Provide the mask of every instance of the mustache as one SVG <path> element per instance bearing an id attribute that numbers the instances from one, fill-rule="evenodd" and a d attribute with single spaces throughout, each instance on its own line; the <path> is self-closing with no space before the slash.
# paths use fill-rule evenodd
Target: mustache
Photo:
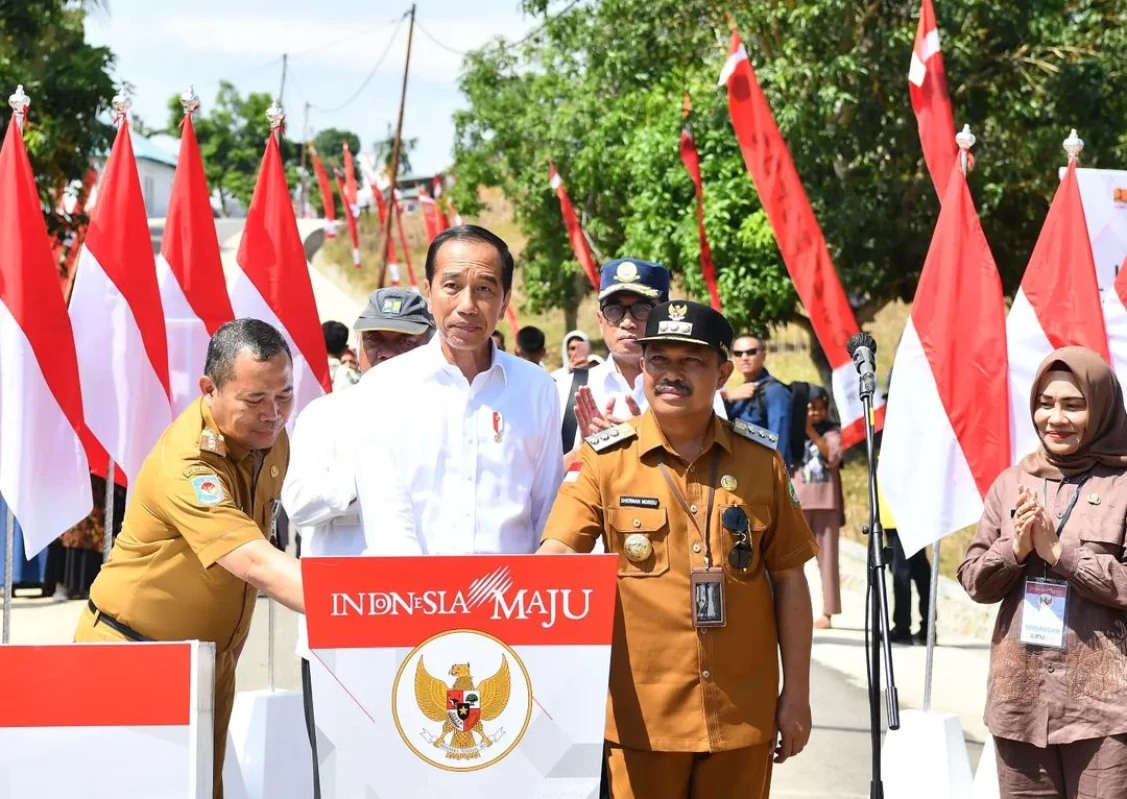
<path id="1" fill-rule="evenodd" d="M 690 385 L 681 381 L 675 381 L 661 380 L 655 386 L 655 392 L 667 389 L 671 389 L 680 391 L 686 394 L 692 394 L 693 391 Z"/>

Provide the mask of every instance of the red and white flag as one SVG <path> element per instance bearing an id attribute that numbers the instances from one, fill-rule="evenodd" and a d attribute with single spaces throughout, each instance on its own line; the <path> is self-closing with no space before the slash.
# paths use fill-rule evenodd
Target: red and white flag
<path id="1" fill-rule="evenodd" d="M 418 188 L 418 198 L 423 216 L 427 239 L 428 243 L 433 241 L 439 231 L 437 206 L 434 198 L 429 195 L 424 187 L 420 185 Z"/>
<path id="2" fill-rule="evenodd" d="M 704 223 L 703 189 L 699 158 L 689 121 L 691 102 L 686 92 L 683 103 L 683 117 L 684 121 L 680 142 L 680 157 L 693 182 L 695 191 L 701 271 L 710 295 L 710 304 L 713 309 L 720 311 L 721 306 L 714 265 Z"/>
<path id="3" fill-rule="evenodd" d="M 221 325 L 235 318 L 227 292 L 209 191 L 191 115 L 186 114 L 181 124 L 182 132 L 178 162 L 172 186 L 160 253 L 155 261 L 166 327 L 172 411 L 175 417 L 200 395 L 198 380 L 203 373 L 209 341 Z"/>
<path id="4" fill-rule="evenodd" d="M 596 292 L 598 292 L 600 284 L 599 272 L 589 244 L 573 207 L 565 185 L 557 171 L 553 161 L 549 158 L 549 182 L 552 189 L 556 192 L 564 222 L 574 255 L 587 275 Z"/>
<path id="5" fill-rule="evenodd" d="M 389 207 L 389 211 L 394 213 L 401 248 L 403 252 L 403 260 L 407 270 L 409 283 L 412 288 L 418 289 L 418 283 L 411 259 L 408 243 L 405 234 L 402 222 L 402 216 L 403 204 L 398 190 L 396 189 L 393 193 L 395 201 L 392 207 Z"/>
<path id="6" fill-rule="evenodd" d="M 1040 443 L 1029 414 L 1029 399 L 1037 365 L 1054 349 L 1069 345 L 1089 347 L 1111 363 L 1096 270 L 1083 208 L 1075 174 L 1076 164 L 1072 159 L 1057 190 L 1007 318 L 1010 388 L 1012 458 L 1014 462 L 1038 448 Z"/>
<path id="7" fill-rule="evenodd" d="M 915 114 L 925 161 L 939 197 L 943 198 L 949 173 L 958 160 L 958 147 L 955 141 L 955 128 L 934 9 L 931 0 L 922 0 L 917 32 L 913 48 L 908 76 L 911 103 Z"/>
<path id="8" fill-rule="evenodd" d="M 1010 465 L 1009 410 L 1005 309 L 1001 281 L 960 166 L 953 166 L 935 231 L 917 288 L 911 314 L 895 356 L 878 472 L 879 482 L 907 555 L 941 538 L 978 520 L 982 513 L 983 499 L 995 478 Z"/>
<path id="9" fill-rule="evenodd" d="M 433 179 L 433 197 L 435 201 L 437 214 L 436 217 L 438 231 L 442 232 L 450 227 L 450 222 L 446 209 L 449 204 L 444 197 L 444 178 L 440 175 L 435 175 Z"/>
<path id="10" fill-rule="evenodd" d="M 230 296 L 237 317 L 253 317 L 267 322 L 279 329 L 288 341 L 293 359 L 294 403 L 290 426 L 309 401 L 331 390 L 327 354 L 302 241 L 298 231 L 276 136 L 272 132 L 268 139 L 236 259 L 239 267 L 231 281 Z"/>
<path id="11" fill-rule="evenodd" d="M 347 226 L 352 246 L 352 258 L 355 268 L 359 268 L 361 264 L 358 229 L 356 214 L 353 209 L 358 209 L 357 205 L 346 203 L 344 210 L 346 218 Z M 347 189 L 339 170 L 336 170 L 334 174 L 338 189 L 342 196 L 347 198 L 346 193 Z"/>
<path id="12" fill-rule="evenodd" d="M 1111 363 L 1121 384 L 1127 386 L 1127 259 L 1125 259 L 1117 274 L 1112 290 L 1107 292 L 1103 310 L 1104 311 L 1109 351 L 1112 359 Z"/>
<path id="13" fill-rule="evenodd" d="M 325 238 L 333 238 L 336 234 L 336 214 L 335 203 L 331 181 L 312 143 L 308 143 L 308 147 L 321 194 L 325 223 Z"/>
<path id="14" fill-rule="evenodd" d="M 58 289 L 56 269 L 32 171 L 20 131 L 14 120 L 9 124 L 0 158 L 0 207 L 3 211 L 5 233 L 0 238 L 0 491 L 23 531 L 25 552 L 32 557 L 89 513 L 92 503 L 88 459 L 79 436 L 84 424 L 82 398 L 74 339 L 63 296 Z"/>
<path id="15" fill-rule="evenodd" d="M 343 188 L 338 189 L 353 218 L 358 217 L 360 212 L 358 194 L 358 185 L 356 179 L 356 170 L 354 161 L 347 139 L 342 143 L 342 158 L 345 176 Z"/>
<path id="16" fill-rule="evenodd" d="M 737 31 L 733 28 L 729 53 L 720 77 L 720 85 L 727 85 L 730 116 L 745 163 L 755 185 L 765 212 L 772 226 L 782 257 L 817 337 L 833 370 L 833 395 L 842 425 L 843 446 L 848 447 L 865 440 L 863 408 L 859 395 L 859 375 L 846 347 L 849 338 L 860 329 L 830 257 L 827 246 L 787 147 L 756 77 Z M 875 426 L 879 429 L 883 421 L 883 399 L 878 392 L 875 402 Z"/>
<path id="17" fill-rule="evenodd" d="M 75 339 L 87 427 L 132 483 L 152 447 L 172 420 L 166 328 L 145 206 L 139 181 L 128 122 L 122 118 L 99 188 L 99 193 L 78 262 L 69 309 Z"/>

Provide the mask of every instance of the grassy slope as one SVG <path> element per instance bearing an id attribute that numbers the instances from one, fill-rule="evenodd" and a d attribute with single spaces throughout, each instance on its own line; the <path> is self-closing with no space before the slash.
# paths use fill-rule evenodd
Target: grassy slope
<path id="1" fill-rule="evenodd" d="M 345 281 L 363 294 L 374 290 L 378 260 L 375 250 L 377 223 L 374 214 L 360 219 L 362 267 L 359 271 L 351 266 L 350 245 L 343 224 L 336 240 L 328 242 L 323 252 L 325 262 L 332 264 Z M 818 382 L 819 377 L 805 349 L 806 333 L 789 325 L 774 332 L 767 366 L 780 380 Z M 865 458 L 859 447 L 849 454 L 842 471 L 847 523 L 844 533 L 855 540 L 865 541 L 860 528 L 867 522 L 868 512 Z M 482 195 L 487 207 L 478 217 L 466 217 L 466 221 L 483 225 L 503 238 L 518 257 L 526 241 L 513 217 L 508 202 L 495 190 L 485 190 Z M 883 346 L 878 352 L 878 374 L 887 375 L 910 309 L 905 303 L 893 303 L 882 310 L 867 328 Z M 554 368 L 560 364 L 560 343 L 565 332 L 563 316 L 559 311 L 532 314 L 523 312 L 524 296 L 522 277 L 518 269 L 514 282 L 514 305 L 521 325 L 535 325 L 545 331 L 548 348 L 548 364 Z M 421 215 L 417 212 L 404 217 L 404 228 L 417 278 L 422 282 L 427 243 Z M 949 537 L 941 551 L 941 572 L 952 577 L 972 534 L 965 529 Z M 592 293 L 581 302 L 578 317 L 579 327 L 592 336 L 596 350 L 605 353 L 595 320 L 596 302 Z M 407 283 L 407 271 L 401 263 L 402 280 Z"/>

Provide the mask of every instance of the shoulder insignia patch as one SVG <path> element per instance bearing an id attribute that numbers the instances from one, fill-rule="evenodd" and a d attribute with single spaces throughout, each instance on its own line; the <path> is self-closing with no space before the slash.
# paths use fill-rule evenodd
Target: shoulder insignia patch
<path id="1" fill-rule="evenodd" d="M 217 475 L 213 473 L 209 473 L 188 478 L 195 493 L 196 498 L 200 505 L 207 506 L 214 506 L 220 504 L 224 498 L 223 488 Z"/>
<path id="2" fill-rule="evenodd" d="M 227 453 L 224 437 L 213 430 L 206 429 L 201 432 L 199 440 L 199 448 L 201 452 L 209 452 L 225 458 Z"/>
<path id="3" fill-rule="evenodd" d="M 214 466 L 203 464 L 195 464 L 187 467 L 183 472 L 183 476 L 186 478 L 190 478 L 199 475 L 214 475 L 216 470 Z"/>
<path id="4" fill-rule="evenodd" d="M 775 434 L 761 427 L 747 423 L 742 420 L 736 420 L 733 424 L 733 431 L 739 435 L 775 451 L 778 445 L 778 436 Z"/>
<path id="5" fill-rule="evenodd" d="M 788 480 L 789 495 L 793 505 L 796 507 L 800 507 L 800 503 L 793 480 Z"/>
<path id="6" fill-rule="evenodd" d="M 628 440 L 637 435 L 636 429 L 628 423 L 622 423 L 612 428 L 588 436 L 585 440 L 596 452 L 600 452 L 620 442 Z"/>

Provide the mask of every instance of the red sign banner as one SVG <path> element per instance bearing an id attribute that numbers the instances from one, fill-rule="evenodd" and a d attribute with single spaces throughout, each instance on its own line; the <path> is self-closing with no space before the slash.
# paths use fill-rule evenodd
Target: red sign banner
<path id="1" fill-rule="evenodd" d="M 468 629 L 494 636 L 513 646 L 548 645 L 610 645 L 616 599 L 617 557 L 601 555 L 571 556 L 481 556 L 434 556 L 403 558 L 315 558 L 302 560 L 309 642 L 312 649 L 336 649 L 413 647 L 432 636 L 451 630 Z"/>

